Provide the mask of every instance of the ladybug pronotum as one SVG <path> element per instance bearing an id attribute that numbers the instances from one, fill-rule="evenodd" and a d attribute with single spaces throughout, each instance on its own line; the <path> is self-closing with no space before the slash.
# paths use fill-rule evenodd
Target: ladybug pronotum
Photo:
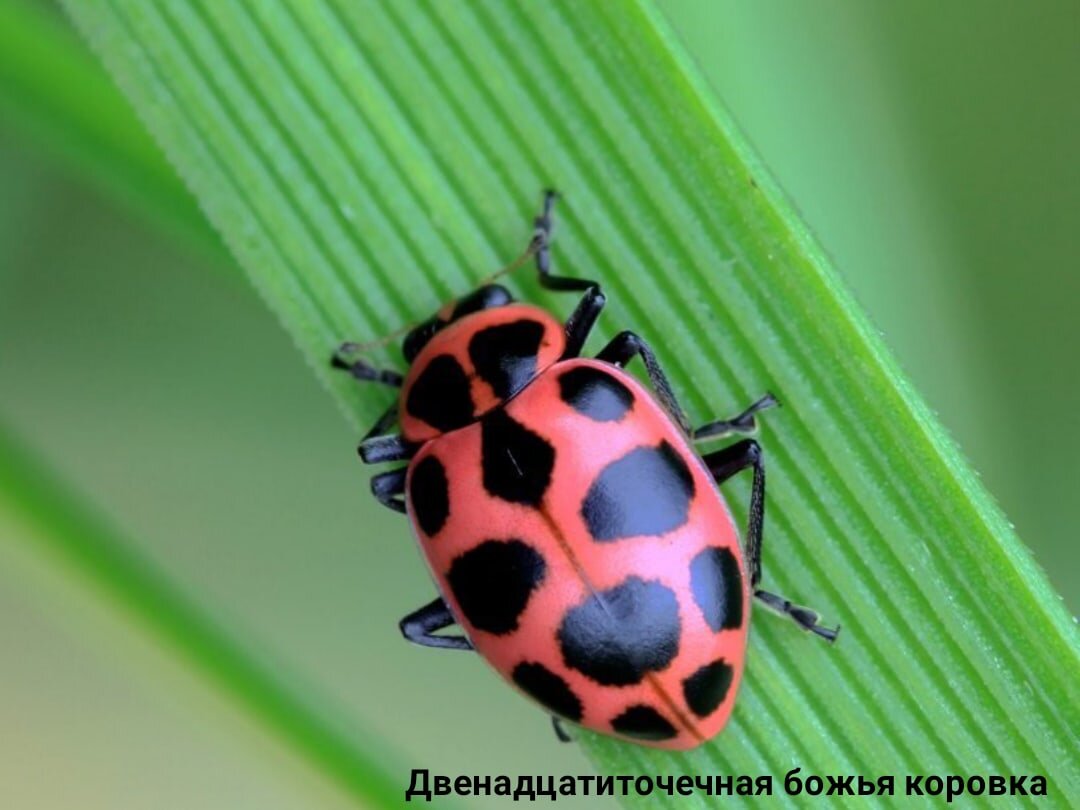
<path id="1" fill-rule="evenodd" d="M 423 646 L 478 651 L 494 669 L 553 716 L 557 733 L 565 739 L 559 719 L 653 747 L 692 749 L 721 731 L 731 712 L 743 668 L 751 597 L 831 642 L 838 631 L 819 625 L 817 613 L 759 588 L 765 481 L 762 450 L 751 438 L 699 456 L 693 443 L 754 431 L 756 412 L 777 403 L 768 394 L 735 417 L 691 429 L 650 346 L 633 332 L 622 332 L 592 359 L 580 354 L 606 300 L 597 282 L 552 275 L 549 252 L 554 194 L 548 191 L 530 246 L 543 288 L 583 293 L 565 324 L 536 306 L 515 302 L 503 286 L 488 283 L 411 330 L 402 342 L 408 375 L 371 367 L 345 343 L 332 362 L 361 379 L 400 388 L 400 396 L 359 445 L 365 463 L 409 462 L 372 478 L 372 492 L 383 505 L 406 514 L 441 595 L 400 622 L 405 638 Z M 717 485 L 747 468 L 753 476 L 745 550 Z M 652 392 L 623 369 L 635 356 L 643 360 Z M 437 633 L 457 623 L 464 635 Z"/>

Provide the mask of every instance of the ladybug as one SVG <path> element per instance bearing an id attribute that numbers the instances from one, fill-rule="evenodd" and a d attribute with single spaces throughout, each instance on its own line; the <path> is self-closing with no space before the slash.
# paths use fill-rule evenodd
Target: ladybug
<path id="1" fill-rule="evenodd" d="M 409 370 L 405 377 L 354 358 L 357 346 L 344 343 L 332 363 L 359 378 L 401 389 L 398 398 L 359 445 L 365 463 L 409 462 L 372 478 L 372 492 L 383 505 L 406 514 L 441 595 L 399 622 L 404 638 L 423 646 L 477 651 L 499 674 L 552 714 L 558 736 L 567 739 L 559 720 L 657 748 L 690 750 L 719 733 L 730 715 L 743 669 L 751 597 L 829 642 L 839 631 L 819 625 L 817 613 L 760 588 L 765 479 L 762 449 L 750 438 L 699 456 L 693 443 L 754 431 L 756 412 L 778 403 L 768 394 L 733 418 L 691 428 L 651 347 L 634 332 L 622 332 L 593 358 L 582 357 L 583 346 L 606 301 L 597 282 L 553 275 L 549 264 L 554 192 L 547 192 L 529 247 L 517 264 L 534 255 L 540 283 L 546 289 L 582 292 L 580 302 L 565 323 L 539 307 L 515 302 L 505 287 L 489 282 L 412 329 L 402 343 Z M 753 474 L 745 550 L 717 485 L 745 469 Z M 635 356 L 643 361 L 652 392 L 623 369 Z M 437 633 L 457 623 L 464 635 Z"/>

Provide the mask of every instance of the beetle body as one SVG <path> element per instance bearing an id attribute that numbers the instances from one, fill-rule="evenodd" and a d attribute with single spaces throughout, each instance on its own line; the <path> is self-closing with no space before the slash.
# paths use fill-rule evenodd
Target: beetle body
<path id="1" fill-rule="evenodd" d="M 749 596 L 744 566 L 733 523 L 712 478 L 678 426 L 638 381 L 616 366 L 587 358 L 548 363 L 562 353 L 562 331 L 543 310 L 518 304 L 512 311 L 483 311 L 458 322 L 422 352 L 405 382 L 401 423 L 427 439 L 409 464 L 405 499 L 418 541 L 442 595 L 475 648 L 501 675 L 553 713 L 596 730 L 670 748 L 689 748 L 718 733 L 729 715 L 742 669 Z M 458 390 L 489 406 L 465 426 L 432 436 L 432 426 L 415 416 L 430 406 L 413 394 L 434 363 L 442 379 L 459 379 Z M 515 349 L 512 356 L 478 371 L 470 356 L 484 356 L 475 347 L 492 343 Z"/>
<path id="2" fill-rule="evenodd" d="M 765 471 L 759 446 L 750 438 L 701 457 L 692 442 L 754 430 L 753 413 L 776 402 L 768 395 L 731 420 L 716 421 L 691 432 L 651 348 L 634 333 L 622 333 L 593 359 L 580 356 L 586 337 L 605 302 L 597 284 L 549 275 L 550 196 L 532 245 L 544 285 L 552 288 L 585 290 L 580 303 L 565 325 L 539 307 L 516 303 L 501 285 L 485 286 L 410 331 L 402 347 L 411 367 L 406 377 L 335 359 L 357 377 L 401 386 L 398 402 L 360 446 L 366 462 L 408 460 L 408 465 L 374 477 L 373 490 L 382 503 L 407 514 L 441 597 L 402 620 L 405 637 L 424 646 L 477 650 L 498 673 L 556 717 L 642 744 L 679 750 L 695 747 L 718 733 L 728 720 L 741 679 L 752 596 L 830 641 L 837 632 L 819 625 L 816 613 L 758 588 Z M 746 468 L 754 475 L 745 554 L 717 484 Z M 638 355 L 644 361 L 655 395 L 622 368 Z M 437 633 L 453 623 L 462 626 L 464 637 Z M 402 431 L 392 436 L 384 430 L 396 418 Z"/>

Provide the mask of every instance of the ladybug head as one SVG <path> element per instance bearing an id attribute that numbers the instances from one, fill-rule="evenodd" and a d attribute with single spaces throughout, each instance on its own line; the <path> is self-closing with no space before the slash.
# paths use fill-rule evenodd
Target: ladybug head
<path id="1" fill-rule="evenodd" d="M 513 297 L 505 287 L 497 284 L 489 284 L 479 288 L 462 298 L 443 307 L 433 316 L 410 330 L 404 338 L 402 349 L 406 361 L 411 364 L 436 333 L 448 325 L 467 315 L 483 310 L 507 305 L 513 302 Z"/>

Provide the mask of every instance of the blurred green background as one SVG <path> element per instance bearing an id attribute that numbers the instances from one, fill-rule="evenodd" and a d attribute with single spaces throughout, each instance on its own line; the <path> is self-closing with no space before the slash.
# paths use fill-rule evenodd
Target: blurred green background
<path id="1" fill-rule="evenodd" d="M 403 521 L 372 504 L 352 433 L 238 271 L 195 227 L 191 208 L 147 206 L 106 149 L 71 128 L 28 94 L 24 67 L 46 53 L 39 31 L 7 29 L 0 91 L 0 419 L 224 628 L 337 719 L 344 734 L 376 741 L 399 763 L 445 773 L 587 773 L 588 765 L 575 747 L 555 744 L 547 720 L 501 684 L 475 658 L 414 648 L 399 639 L 396 620 L 431 597 L 432 589 Z M 717 93 L 729 107 L 893 346 L 908 374 L 943 419 L 1074 611 L 1080 603 L 1080 554 L 1069 508 L 1080 465 L 1080 391 L 1075 354 L 1079 342 L 1080 124 L 1080 9 L 1075 2 L 999 3 L 728 2 L 666 0 L 660 4 Z M 0 764 L 0 804 L 12 807 L 333 807 L 350 802 L 57 557 L 39 550 L 31 529 L 0 508 Z M 106 85 L 55 8 L 0 1 L 0 9 L 29 9 L 72 57 L 69 67 L 92 89 Z M 108 119 L 112 141 L 145 149 L 133 114 Z"/>

